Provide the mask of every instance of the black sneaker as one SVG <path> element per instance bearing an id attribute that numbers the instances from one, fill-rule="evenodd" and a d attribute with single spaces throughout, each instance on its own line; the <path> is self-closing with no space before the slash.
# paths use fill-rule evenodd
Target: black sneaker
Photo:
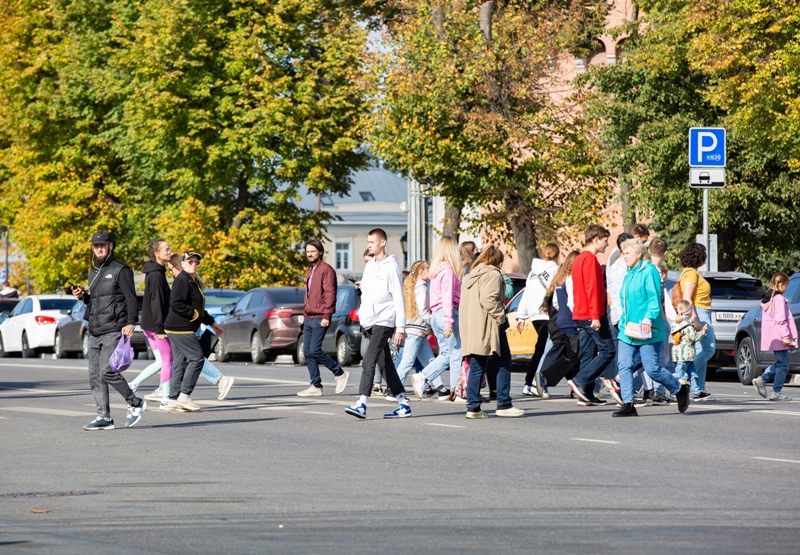
<path id="1" fill-rule="evenodd" d="M 709 400 L 712 398 L 712 394 L 706 391 L 702 391 L 702 392 L 693 395 L 692 398 L 693 401 L 704 401 Z"/>
<path id="2" fill-rule="evenodd" d="M 682 384 L 680 389 L 676 395 L 678 403 L 678 409 L 680 413 L 684 413 L 687 409 L 690 403 L 690 386 L 687 384 Z"/>
<path id="3" fill-rule="evenodd" d="M 577 403 L 577 406 L 603 406 L 607 404 L 607 401 L 603 399 L 600 399 L 594 396 L 589 396 L 586 401 L 580 399 Z"/>
<path id="4" fill-rule="evenodd" d="M 674 402 L 670 396 L 666 395 L 655 395 L 652 400 L 652 404 L 655 406 L 668 406 Z"/>
<path id="5" fill-rule="evenodd" d="M 87 431 L 110 430 L 116 429 L 114 423 L 112 419 L 107 419 L 100 417 L 98 417 L 93 421 L 82 428 Z"/>
<path id="6" fill-rule="evenodd" d="M 436 393 L 438 396 L 438 400 L 442 401 L 451 399 L 450 398 L 450 390 L 444 387 L 443 387 L 436 391 Z"/>
<path id="7" fill-rule="evenodd" d="M 623 403 L 620 409 L 612 413 L 612 417 L 629 417 L 638 416 L 636 409 L 632 403 Z"/>

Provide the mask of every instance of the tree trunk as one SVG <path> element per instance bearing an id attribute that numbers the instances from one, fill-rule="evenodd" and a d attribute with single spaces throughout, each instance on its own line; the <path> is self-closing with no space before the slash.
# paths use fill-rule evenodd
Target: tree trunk
<path id="1" fill-rule="evenodd" d="M 487 47 L 491 47 L 492 37 L 492 21 L 495 2 L 493 1 L 488 1 L 480 4 L 479 11 L 480 15 L 479 24 L 480 28 L 483 33 Z"/>
<path id="2" fill-rule="evenodd" d="M 636 214 L 633 208 L 630 200 L 631 184 L 629 181 L 623 181 L 620 183 L 621 203 L 621 207 L 624 231 L 630 229 L 633 225 L 637 223 Z"/>
<path id="3" fill-rule="evenodd" d="M 448 235 L 454 238 L 457 242 L 459 241 L 461 217 L 461 207 L 453 204 L 447 199 L 445 202 L 445 215 L 443 223 L 443 235 Z"/>
<path id="4" fill-rule="evenodd" d="M 430 8 L 430 12 L 437 38 L 441 42 L 445 42 L 447 38 L 447 35 L 444 24 L 444 14 L 441 5 L 438 4 Z"/>
<path id="5" fill-rule="evenodd" d="M 504 200 L 504 206 L 513 235 L 521 273 L 526 274 L 530 271 L 532 261 L 538 254 L 535 221 L 521 195 L 512 190 L 508 191 Z"/>
<path id="6" fill-rule="evenodd" d="M 237 229 L 241 227 L 243 223 L 243 220 L 240 213 L 247 208 L 249 201 L 249 188 L 247 180 L 243 172 L 239 172 L 237 182 L 237 197 L 234 210 L 234 217 L 232 223 L 232 227 Z"/>

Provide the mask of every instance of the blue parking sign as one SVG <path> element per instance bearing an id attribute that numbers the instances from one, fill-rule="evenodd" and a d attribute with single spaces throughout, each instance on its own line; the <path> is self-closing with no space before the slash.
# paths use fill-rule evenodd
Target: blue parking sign
<path id="1" fill-rule="evenodd" d="M 689 135 L 689 167 L 726 167 L 726 130 L 723 128 L 690 128 Z"/>

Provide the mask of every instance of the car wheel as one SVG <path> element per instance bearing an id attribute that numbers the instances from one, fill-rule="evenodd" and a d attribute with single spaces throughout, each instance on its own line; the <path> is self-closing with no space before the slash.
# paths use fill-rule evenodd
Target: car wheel
<path id="1" fill-rule="evenodd" d="M 36 353 L 33 349 L 30 348 L 26 332 L 23 332 L 21 343 L 21 356 L 24 358 L 31 358 L 35 357 Z"/>
<path id="2" fill-rule="evenodd" d="M 0 335 L 0 358 L 4 358 L 8 356 L 4 348 L 3 340 L 2 339 L 2 335 Z"/>
<path id="3" fill-rule="evenodd" d="M 345 335 L 342 334 L 337 341 L 337 349 L 336 354 L 339 365 L 343 367 L 352 365 L 354 361 L 354 354 L 348 345 Z"/>
<path id="4" fill-rule="evenodd" d="M 744 385 L 750 385 L 754 379 L 758 376 L 759 372 L 757 360 L 752 340 L 750 337 L 743 337 L 737 346 L 736 357 L 737 372 L 740 382 Z"/>
<path id="5" fill-rule="evenodd" d="M 259 340 L 258 332 L 254 332 L 251 338 L 251 358 L 253 363 L 258 364 L 263 364 L 266 359 L 266 355 L 261 345 L 260 338 Z"/>
<path id="6" fill-rule="evenodd" d="M 305 365 L 306 363 L 304 351 L 304 338 L 303 334 L 300 334 L 297 341 L 293 358 L 295 363 L 301 365 Z"/>
<path id="7" fill-rule="evenodd" d="M 215 347 L 216 361 L 222 363 L 229 361 L 229 354 L 225 351 L 224 346 L 224 339 L 220 338 Z"/>
<path id="8" fill-rule="evenodd" d="M 57 359 L 67 358 L 68 353 L 63 350 L 63 342 L 62 337 L 60 332 L 56 332 L 54 342 L 54 352 Z"/>
<path id="9" fill-rule="evenodd" d="M 84 332 L 82 336 L 82 355 L 84 359 L 89 360 L 89 341 L 88 332 Z"/>

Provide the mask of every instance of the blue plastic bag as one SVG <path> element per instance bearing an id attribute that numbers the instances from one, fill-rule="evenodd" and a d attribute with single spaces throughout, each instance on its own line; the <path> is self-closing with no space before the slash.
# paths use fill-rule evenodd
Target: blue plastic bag
<path id="1" fill-rule="evenodd" d="M 124 335 L 122 335 L 118 344 L 111 356 L 109 362 L 112 369 L 115 373 L 121 373 L 130 367 L 134 358 L 134 351 L 131 345 L 129 338 Z"/>

